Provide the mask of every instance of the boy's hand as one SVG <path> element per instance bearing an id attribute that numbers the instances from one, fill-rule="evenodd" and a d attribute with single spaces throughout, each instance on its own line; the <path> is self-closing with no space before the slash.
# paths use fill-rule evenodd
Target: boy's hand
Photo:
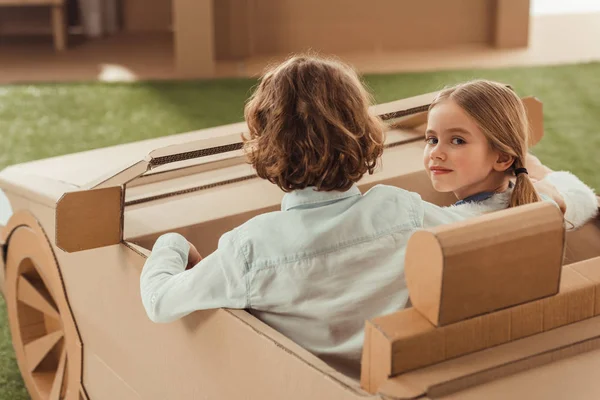
<path id="1" fill-rule="evenodd" d="M 186 270 L 190 269 L 200 262 L 202 259 L 202 257 L 194 245 L 190 242 L 188 242 L 190 247 L 189 253 L 188 256 L 188 263 L 186 267 Z"/>
<path id="2" fill-rule="evenodd" d="M 540 160 L 535 156 L 530 153 L 528 153 L 526 157 L 525 163 L 525 167 L 528 172 L 528 176 L 533 180 L 537 181 L 541 180 L 548 174 L 553 171 L 551 169 L 542 164 Z"/>

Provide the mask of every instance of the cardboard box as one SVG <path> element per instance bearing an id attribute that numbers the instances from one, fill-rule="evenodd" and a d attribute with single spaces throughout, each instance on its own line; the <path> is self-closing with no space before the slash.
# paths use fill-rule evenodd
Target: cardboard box
<path id="1" fill-rule="evenodd" d="M 160 325 L 150 322 L 140 301 L 139 280 L 141 269 L 157 236 L 166 231 L 184 232 L 205 255 L 213 251 L 222 233 L 258 214 L 278 208 L 283 194 L 275 186 L 256 178 L 237 150 L 196 160 L 177 159 L 176 163 L 162 164 L 166 157 L 201 151 L 207 146 L 232 145 L 246 128 L 243 123 L 16 165 L 0 171 L 0 187 L 7 196 L 15 213 L 0 233 L 0 245 L 7 245 L 6 262 L 0 264 L 6 276 L 2 289 L 7 304 L 12 338 L 23 379 L 33 399 L 57 397 L 62 391 L 68 399 L 238 399 L 384 399 L 405 394 L 388 392 L 390 384 L 403 385 L 385 375 L 380 393 L 371 394 L 360 387 L 360 383 L 343 375 L 243 310 L 216 310 L 197 312 L 171 324 Z M 394 184 L 420 193 L 424 199 L 443 205 L 452 204 L 453 195 L 435 193 L 422 167 L 424 113 L 435 93 L 372 107 L 372 113 L 385 114 L 389 121 L 403 128 L 390 132 L 381 170 L 359 182 L 363 191 L 378 183 Z M 526 102 L 536 141 L 542 136 L 541 103 L 529 97 Z M 508 346 L 500 355 L 510 357 L 515 341 L 400 375 L 403 379 L 416 373 Z M 572 324 L 522 339 L 539 344 L 536 337 L 565 329 L 580 339 L 598 326 Z M 590 258 L 597 250 L 588 245 L 574 256 Z M 481 326 L 493 325 L 502 320 L 483 315 Z M 491 357 L 487 364 L 468 362 L 480 372 L 496 359 Z M 388 366 L 372 362 L 373 376 Z M 587 236 L 593 238 L 600 228 L 594 221 Z M 72 206 L 80 195 L 89 208 Z M 507 339 L 505 335 L 493 336 L 486 344 Z M 552 342 L 546 347 L 556 350 L 565 342 Z M 390 346 L 373 360 L 393 353 Z M 412 383 L 418 396 L 426 392 Z M 567 301 L 567 321 L 572 313 Z M 478 326 L 472 325 L 468 332 L 477 332 Z M 511 322 L 520 316 L 511 313 Z M 432 348 L 432 357 L 441 352 Z M 442 344 L 458 347 L 456 342 Z"/>

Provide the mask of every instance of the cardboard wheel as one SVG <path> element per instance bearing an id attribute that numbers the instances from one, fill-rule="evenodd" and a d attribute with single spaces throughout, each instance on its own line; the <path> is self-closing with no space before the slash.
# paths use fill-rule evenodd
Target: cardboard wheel
<path id="1" fill-rule="evenodd" d="M 81 342 L 66 297 L 60 272 L 52 249 L 42 228 L 30 214 L 15 214 L 9 224 L 16 226 L 10 237 L 6 266 L 5 294 L 12 340 L 19 368 L 32 400 L 78 400 L 85 397 L 81 382 L 82 359 Z"/>

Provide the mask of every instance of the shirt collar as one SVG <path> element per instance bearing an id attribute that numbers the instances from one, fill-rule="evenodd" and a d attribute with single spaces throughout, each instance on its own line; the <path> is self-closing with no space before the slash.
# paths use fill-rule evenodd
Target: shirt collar
<path id="1" fill-rule="evenodd" d="M 469 196 L 464 199 L 460 200 L 455 203 L 455 205 L 458 205 L 470 203 L 478 203 L 486 200 L 490 198 L 497 193 L 495 192 L 482 192 Z M 509 181 L 509 183 L 508 190 L 512 189 L 514 185 L 512 181 Z"/>
<path id="2" fill-rule="evenodd" d="M 481 192 L 476 194 L 469 196 L 464 199 L 460 200 L 455 203 L 455 205 L 458 205 L 470 203 L 478 203 L 486 200 L 492 197 L 495 193 L 493 192 Z"/>
<path id="3" fill-rule="evenodd" d="M 281 206 L 281 211 L 287 211 L 296 208 L 310 208 L 355 196 L 361 195 L 360 189 L 354 184 L 351 188 L 344 192 L 336 191 L 317 191 L 315 187 L 309 187 L 291 192 L 284 195 Z"/>

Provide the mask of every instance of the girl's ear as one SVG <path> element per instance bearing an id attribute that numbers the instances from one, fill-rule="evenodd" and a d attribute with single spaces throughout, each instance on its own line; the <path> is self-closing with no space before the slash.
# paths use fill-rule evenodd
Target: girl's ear
<path id="1" fill-rule="evenodd" d="M 493 166 L 493 167 L 495 171 L 504 172 L 512 166 L 514 162 L 514 157 L 505 153 L 499 153 L 496 161 Z"/>

